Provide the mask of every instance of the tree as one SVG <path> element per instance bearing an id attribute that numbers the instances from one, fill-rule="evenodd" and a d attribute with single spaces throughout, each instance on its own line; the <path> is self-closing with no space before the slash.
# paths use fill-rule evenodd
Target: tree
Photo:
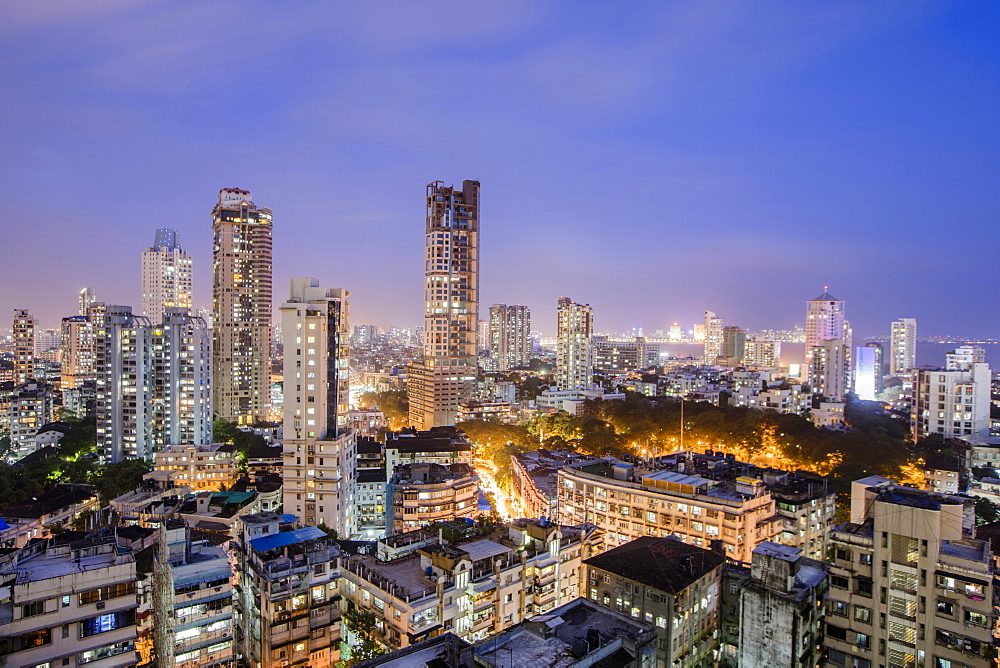
<path id="1" fill-rule="evenodd" d="M 987 498 L 983 497 L 976 497 L 975 507 L 976 521 L 977 526 L 993 523 L 1000 519 L 1000 506 L 994 503 Z"/>
<path id="2" fill-rule="evenodd" d="M 373 613 L 350 606 L 343 614 L 343 621 L 356 641 L 350 645 L 350 658 L 346 664 L 348 666 L 353 666 L 382 654 L 386 651 L 377 638 L 376 619 Z"/>
<path id="3" fill-rule="evenodd" d="M 360 399 L 360 404 L 364 407 L 375 407 L 381 410 L 389 420 L 391 429 L 397 431 L 406 427 L 409 423 L 408 400 L 406 391 L 391 390 L 382 392 L 365 392 Z"/>
<path id="4" fill-rule="evenodd" d="M 120 462 L 103 466 L 95 476 L 93 482 L 103 501 L 109 501 L 127 492 L 134 490 L 142 484 L 143 475 L 151 470 L 151 465 L 144 459 L 127 459 Z"/>

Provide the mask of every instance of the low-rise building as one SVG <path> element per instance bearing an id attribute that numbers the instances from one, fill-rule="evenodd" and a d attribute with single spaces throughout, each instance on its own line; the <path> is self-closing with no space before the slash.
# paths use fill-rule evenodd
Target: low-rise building
<path id="1" fill-rule="evenodd" d="M 639 538 L 585 560 L 588 597 L 623 614 L 655 625 L 657 635 L 656 666 L 714 666 L 718 659 L 718 629 L 724 557 L 721 553 L 686 544 L 673 537 L 647 537 Z"/>
<path id="2" fill-rule="evenodd" d="M 29 667 L 71 665 L 98 668 L 132 665 L 139 659 L 136 650 L 136 564 L 131 550 L 118 546 L 113 537 L 84 538 L 70 531 L 66 536 L 34 541 L 11 555 L 0 566 L 0 635 L 9 639 L 10 645 L 6 657 L 7 665 Z"/>
<path id="3" fill-rule="evenodd" d="M 336 573 L 339 550 L 317 526 L 293 528 L 297 522 L 294 516 L 265 512 L 242 517 L 242 530 L 234 546 L 238 577 L 237 608 L 237 652 L 252 666 L 267 668 L 282 666 L 331 666 L 339 660 L 340 626 L 339 594 Z"/>
<path id="4" fill-rule="evenodd" d="M 844 414 L 846 403 L 838 401 L 821 401 L 817 407 L 811 410 L 810 416 L 815 426 L 836 429 L 843 429 L 845 426 L 845 416 Z"/>
<path id="5" fill-rule="evenodd" d="M 741 665 L 775 668 L 797 668 L 819 665 L 823 636 L 823 600 L 827 585 L 828 565 L 823 562 L 803 557 L 801 549 L 765 542 L 754 551 L 750 577 L 741 588 L 738 656 Z"/>
<path id="6" fill-rule="evenodd" d="M 238 478 L 238 455 L 233 444 L 214 443 L 197 445 L 169 445 L 155 454 L 154 470 L 145 475 L 144 479 L 155 480 L 162 484 L 168 483 L 174 486 L 186 486 L 193 491 L 219 491 L 230 488 Z"/>
<path id="7" fill-rule="evenodd" d="M 387 504 L 391 498 L 391 507 L 387 505 L 386 528 L 396 533 L 412 530 L 434 522 L 476 518 L 479 513 L 478 505 L 479 481 L 472 467 L 466 463 L 445 465 L 429 463 L 397 465 L 386 489 Z"/>
<path id="8" fill-rule="evenodd" d="M 965 492 L 964 475 L 964 468 L 961 460 L 958 456 L 949 454 L 936 454 L 928 457 L 924 463 L 925 489 L 945 494 L 956 494 Z"/>
<path id="9" fill-rule="evenodd" d="M 202 543 L 192 543 L 190 529 L 180 520 L 168 520 L 160 529 L 158 548 L 154 550 L 153 571 L 154 592 L 153 621 L 153 645 L 159 664 L 175 668 L 222 667 L 235 665 L 235 620 L 233 601 L 233 573 L 228 555 L 222 548 Z"/>
<path id="10" fill-rule="evenodd" d="M 511 455 L 512 493 L 510 500 L 517 513 L 524 517 L 540 518 L 554 516 L 556 503 L 558 499 L 557 486 L 559 469 L 570 463 L 581 461 L 588 458 L 571 451 L 538 449 L 534 451 Z"/>
<path id="11" fill-rule="evenodd" d="M 510 424 L 516 423 L 520 417 L 520 407 L 510 402 L 504 401 L 471 401 L 459 404 L 456 419 L 457 423 L 474 420 L 492 420 Z"/>
<path id="12" fill-rule="evenodd" d="M 475 665 L 491 668 L 503 668 L 511 666 L 558 666 L 562 668 L 613 666 L 617 668 L 652 668 L 655 664 L 652 659 L 657 637 L 655 626 L 584 598 L 569 602 L 545 614 L 536 616 L 492 638 L 479 642 L 475 647 Z"/>
<path id="13" fill-rule="evenodd" d="M 49 536 L 53 530 L 66 529 L 84 513 L 92 512 L 98 508 L 99 496 L 92 485 L 63 483 L 31 500 L 0 510 L 0 516 L 9 528 L 3 531 L 2 539 L 8 547 L 23 547 L 30 539 Z"/>
<path id="14" fill-rule="evenodd" d="M 391 435 L 386 441 L 385 453 L 387 476 L 392 477 L 397 466 L 407 464 L 433 463 L 443 465 L 472 463 L 472 447 L 464 435 L 453 427 L 436 427 L 426 431 L 421 431 L 414 433 L 402 432 Z"/>
<path id="15" fill-rule="evenodd" d="M 581 561 L 601 549 L 601 533 L 592 526 L 571 527 L 528 520 L 518 520 L 484 534 L 461 524 L 448 529 L 469 537 L 456 539 L 451 543 L 441 542 L 442 532 L 426 530 L 395 535 L 378 541 L 378 556 L 356 555 L 342 561 L 341 591 L 348 605 L 375 614 L 378 639 L 389 649 L 403 648 L 448 630 L 473 643 L 581 595 Z"/>

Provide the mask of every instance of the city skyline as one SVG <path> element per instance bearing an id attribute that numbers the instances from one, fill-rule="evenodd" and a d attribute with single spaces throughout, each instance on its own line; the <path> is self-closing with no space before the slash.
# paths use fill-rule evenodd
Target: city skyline
<path id="1" fill-rule="evenodd" d="M 27 308 L 47 328 L 75 312 L 74 295 L 89 284 L 103 303 L 141 305 L 135 264 L 116 260 L 142 251 L 156 227 L 177 228 L 196 265 L 195 307 L 210 304 L 211 226 L 206 212 L 220 187 L 246 188 L 275 211 L 275 283 L 303 273 L 352 290 L 356 322 L 414 327 L 420 320 L 420 188 L 430 180 L 482 179 L 484 222 L 481 304 L 522 303 L 532 309 L 537 330 L 555 332 L 555 301 L 565 293 L 594 306 L 596 330 L 665 329 L 675 320 L 689 328 L 706 309 L 745 329 L 788 327 L 801 320 L 800 304 L 824 286 L 851 304 L 852 324 L 860 337 L 888 333 L 892 319 L 915 316 L 926 333 L 994 336 L 1000 316 L 989 304 L 997 206 L 990 193 L 998 173 L 993 114 L 999 95 L 987 33 L 1000 11 L 995 6 L 841 5 L 834 7 L 765 4 L 752 13 L 679 5 L 624 10 L 563 4 L 478 8 L 445 25 L 417 11 L 373 19 L 366 7 L 339 14 L 322 9 L 246 7 L 239 39 L 267 34 L 267 46 L 238 56 L 233 35 L 215 29 L 225 10 L 95 4 L 84 7 L 3 7 L 8 125 L 0 132 L 12 158 L 2 169 L 4 216 L 20 221 L 7 238 L 9 286 L 0 297 L 1 309 Z M 940 283 L 924 281 L 913 258 L 960 245 L 952 234 L 958 221 L 977 242 L 940 255 L 936 271 L 963 274 L 965 289 L 954 295 Z M 450 68 L 468 89 L 445 104 L 417 81 L 436 68 Z M 157 200 L 170 200 L 171 221 L 142 223 L 141 213 Z M 60 275 L 38 276 L 30 249 L 43 246 Z M 327 262 L 331 247 L 359 250 Z M 456 148 L 443 141 L 457 132 L 468 135 Z"/>

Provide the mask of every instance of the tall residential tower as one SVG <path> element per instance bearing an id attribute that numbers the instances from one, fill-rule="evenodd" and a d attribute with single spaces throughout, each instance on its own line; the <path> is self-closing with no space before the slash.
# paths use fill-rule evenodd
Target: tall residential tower
<path id="1" fill-rule="evenodd" d="M 578 304 L 565 296 L 558 299 L 557 314 L 557 350 L 556 381 L 559 388 L 564 390 L 589 389 L 593 383 L 594 364 L 593 355 L 593 311 L 589 304 Z"/>
<path id="2" fill-rule="evenodd" d="M 706 311 L 704 315 L 704 347 L 703 358 L 704 364 L 711 365 L 715 364 L 718 357 L 722 354 L 723 338 L 723 320 L 717 316 L 715 312 L 710 311 Z"/>
<path id="3" fill-rule="evenodd" d="M 477 372 L 477 338 L 479 287 L 479 181 L 465 180 L 461 192 L 438 181 L 428 184 L 426 195 L 424 360 L 409 367 L 408 391 L 410 424 L 422 430 L 454 424 L 459 405 L 474 398 Z"/>
<path id="4" fill-rule="evenodd" d="M 192 309 L 192 266 L 191 257 L 178 245 L 178 234 L 175 230 L 163 228 L 156 231 L 154 245 L 142 252 L 142 314 L 156 324 L 162 321 L 165 308 L 172 308 Z"/>
<path id="5" fill-rule="evenodd" d="M 496 304 L 490 307 L 489 332 L 490 340 L 486 343 L 496 363 L 496 371 L 507 371 L 515 367 L 526 366 L 530 361 L 532 350 L 532 340 L 530 334 L 530 312 L 527 306 L 517 305 Z"/>
<path id="6" fill-rule="evenodd" d="M 893 322 L 891 326 L 890 353 L 890 364 L 889 375 L 905 374 L 916 367 L 916 336 L 917 323 L 915 318 L 902 318 Z"/>
<path id="7" fill-rule="evenodd" d="M 217 417 L 241 423 L 251 423 L 268 417 L 270 402 L 270 372 L 272 288 L 272 213 L 270 209 L 256 207 L 249 191 L 231 188 L 220 190 L 218 202 L 212 211 L 214 239 L 213 266 L 213 375 L 214 384 L 213 409 Z"/>
<path id="8" fill-rule="evenodd" d="M 805 359 L 809 382 L 815 393 L 821 394 L 831 401 L 841 401 L 849 388 L 851 379 L 851 331 L 849 323 L 845 318 L 845 302 L 836 298 L 825 289 L 823 293 L 813 300 L 808 301 L 805 328 Z"/>
<path id="9" fill-rule="evenodd" d="M 34 341 L 35 331 L 35 318 L 26 310 L 15 310 L 13 322 L 14 354 L 14 378 L 15 386 L 22 384 L 34 378 L 35 345 Z"/>
<path id="10" fill-rule="evenodd" d="M 346 538 L 353 534 L 353 492 L 355 484 L 355 440 L 351 431 L 345 428 L 349 395 L 348 294 L 347 290 L 322 288 L 314 278 L 293 278 L 290 282 L 289 298 L 280 308 L 284 355 L 283 454 L 283 501 L 286 512 L 295 513 L 306 525 L 324 524 Z"/>

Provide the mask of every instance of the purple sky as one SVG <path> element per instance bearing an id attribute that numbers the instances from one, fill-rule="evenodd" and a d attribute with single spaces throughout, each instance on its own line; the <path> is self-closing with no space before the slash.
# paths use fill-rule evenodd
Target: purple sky
<path id="1" fill-rule="evenodd" d="M 280 304 L 290 276 L 309 275 L 352 292 L 352 321 L 409 326 L 422 322 L 423 192 L 428 181 L 482 180 L 482 310 L 497 301 L 529 304 L 536 327 L 551 331 L 559 295 L 594 305 L 597 329 L 665 328 L 676 319 L 687 327 L 707 308 L 746 328 L 787 327 L 803 320 L 804 304 L 825 286 L 845 301 L 856 335 L 884 334 L 895 317 L 918 317 L 921 333 L 1000 334 L 996 291 L 1000 212 L 1000 5 L 992 2 L 744 2 L 611 3 L 515 1 L 486 3 L 146 2 L 131 0 L 52 0 L 0 4 L 0 215 L 2 219 L 0 314 L 27 307 L 48 327 L 75 311 L 77 290 L 91 284 L 101 301 L 139 305 L 139 255 L 160 226 L 176 228 L 195 260 L 196 306 L 210 306 L 210 211 L 220 187 L 244 187 L 275 212 L 275 293 Z"/>

